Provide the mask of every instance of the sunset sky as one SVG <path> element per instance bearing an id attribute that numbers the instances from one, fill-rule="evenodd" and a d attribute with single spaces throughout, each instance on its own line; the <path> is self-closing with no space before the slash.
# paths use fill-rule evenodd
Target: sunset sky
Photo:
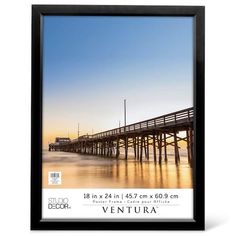
<path id="1" fill-rule="evenodd" d="M 127 124 L 129 124 L 193 106 L 193 17 L 130 17 L 108 16 L 44 16 L 43 41 L 43 144 L 45 148 L 49 142 L 54 142 L 55 136 L 63 136 L 73 138 L 77 138 L 77 124 L 80 123 L 80 134 L 95 133 L 118 127 L 120 121 L 123 126 L 123 99 L 127 99 Z"/>

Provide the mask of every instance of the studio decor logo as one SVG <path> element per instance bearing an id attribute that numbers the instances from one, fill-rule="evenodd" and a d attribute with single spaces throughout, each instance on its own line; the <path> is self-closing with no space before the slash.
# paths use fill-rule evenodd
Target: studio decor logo
<path id="1" fill-rule="evenodd" d="M 69 204 L 69 199 L 67 198 L 49 198 L 48 201 L 48 209 L 71 209 L 71 206 Z"/>

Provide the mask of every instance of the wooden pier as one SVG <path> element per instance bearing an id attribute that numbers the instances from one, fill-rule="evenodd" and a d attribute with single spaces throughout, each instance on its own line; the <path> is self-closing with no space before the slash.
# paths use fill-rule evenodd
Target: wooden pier
<path id="1" fill-rule="evenodd" d="M 49 144 L 49 151 L 61 151 L 103 156 L 120 158 L 120 149 L 124 148 L 124 158 L 128 160 L 129 152 L 132 148 L 135 160 L 140 161 L 152 159 L 155 162 L 162 163 L 163 161 L 168 162 L 168 146 L 173 146 L 174 150 L 174 156 L 176 165 L 180 163 L 179 145 L 181 141 L 186 142 L 188 159 L 189 164 L 192 165 L 193 153 L 194 128 L 193 124 L 194 116 L 194 108 L 189 108 L 147 120 L 121 127 L 91 135 L 84 135 L 72 140 L 68 140 L 65 142 L 53 143 Z"/>

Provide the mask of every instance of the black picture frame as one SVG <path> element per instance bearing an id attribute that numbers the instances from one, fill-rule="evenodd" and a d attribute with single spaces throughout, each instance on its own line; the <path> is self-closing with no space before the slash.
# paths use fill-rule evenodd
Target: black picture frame
<path id="1" fill-rule="evenodd" d="M 204 212 L 204 67 L 205 63 L 204 58 L 204 18 L 205 10 L 204 6 L 120 6 L 98 5 L 32 5 L 32 64 L 31 125 L 31 230 L 203 230 L 205 221 Z M 82 222 L 65 220 L 43 220 L 42 217 L 42 153 L 42 62 L 42 17 L 46 15 L 98 15 L 141 16 L 193 16 L 195 21 L 195 36 L 194 41 L 195 51 L 194 60 L 195 64 L 194 79 L 194 94 L 195 134 L 194 151 L 195 161 L 194 166 L 195 170 L 194 189 L 194 221 L 177 221 L 139 222 L 132 221 L 124 222 L 105 222 L 101 221 L 97 222 Z"/>

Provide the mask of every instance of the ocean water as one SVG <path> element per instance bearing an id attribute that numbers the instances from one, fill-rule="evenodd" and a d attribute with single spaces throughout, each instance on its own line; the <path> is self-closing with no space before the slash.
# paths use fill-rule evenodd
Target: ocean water
<path id="1" fill-rule="evenodd" d="M 193 183 L 192 180 L 193 170 L 188 163 L 186 150 L 180 150 L 180 163 L 177 167 L 175 164 L 173 150 L 168 150 L 168 161 L 166 164 L 163 160 L 162 164 L 154 163 L 151 151 L 149 161 L 145 159 L 141 162 L 134 160 L 134 156 L 131 152 L 127 161 L 122 156 L 118 159 L 111 157 L 105 157 L 90 155 L 84 155 L 76 153 L 60 152 L 51 152 L 44 150 L 43 153 L 43 188 L 192 188 Z M 62 181 L 61 185 L 48 185 L 48 171 L 62 171 Z M 164 159 L 164 155 L 161 157 Z"/>

